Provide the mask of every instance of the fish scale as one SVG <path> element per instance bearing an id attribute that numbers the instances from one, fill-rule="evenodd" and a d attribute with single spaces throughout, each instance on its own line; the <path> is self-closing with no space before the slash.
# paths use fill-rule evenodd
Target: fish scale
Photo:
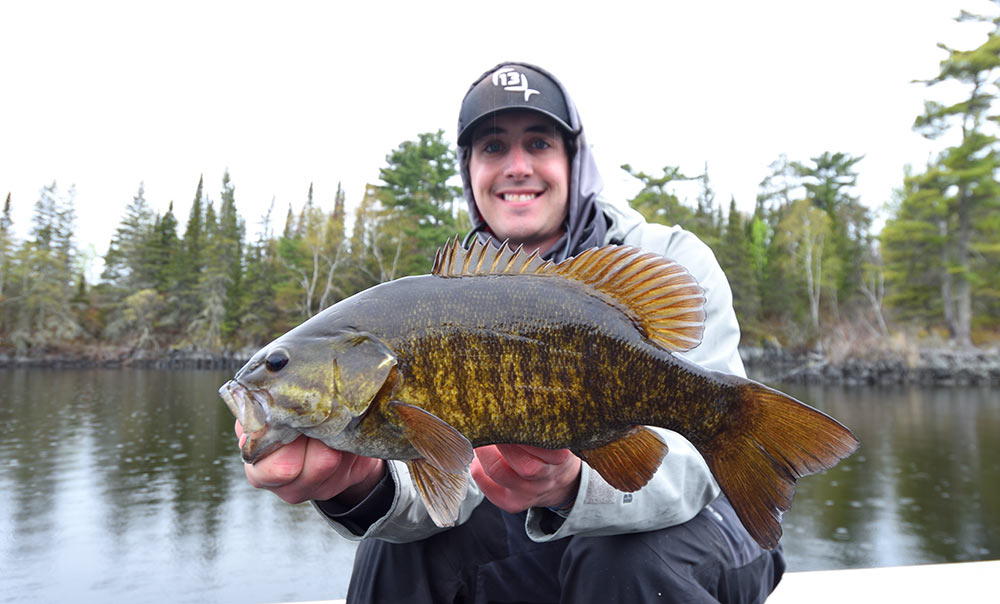
<path id="1" fill-rule="evenodd" d="M 629 247 L 605 246 L 555 265 L 506 246 L 495 248 L 478 242 L 467 251 L 455 242 L 438 253 L 433 274 L 406 278 L 376 286 L 332 306 L 263 348 L 219 392 L 249 434 L 242 448 L 244 459 L 251 463 L 303 433 L 320 439 L 328 446 L 366 456 L 404 460 L 431 518 L 442 527 L 454 523 L 465 492 L 474 446 L 509 442 L 573 451 L 620 491 L 635 491 L 647 483 L 667 453 L 665 442 L 646 426 L 666 427 L 686 437 L 700 452 L 750 534 L 765 548 L 778 544 L 781 514 L 789 508 L 797 478 L 832 467 L 859 446 L 850 431 L 828 416 L 784 394 L 746 378 L 706 370 L 676 355 L 699 344 L 704 327 L 703 291 L 685 269 L 670 260 Z"/>

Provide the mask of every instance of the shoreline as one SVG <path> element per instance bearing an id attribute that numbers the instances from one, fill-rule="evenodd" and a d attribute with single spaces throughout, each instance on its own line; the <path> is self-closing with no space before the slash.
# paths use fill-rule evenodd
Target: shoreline
<path id="1" fill-rule="evenodd" d="M 845 385 L 877 385 L 906 384 L 948 386 L 1000 385 L 1000 349 L 969 349 L 930 348 L 902 353 L 881 353 L 875 358 L 864 359 L 851 357 L 835 360 L 815 352 L 804 353 L 775 348 L 741 347 L 740 352 L 750 378 L 766 383 L 782 382 L 787 383 Z M 84 349 L 50 352 L 37 355 L 20 355 L 0 351 L 0 369 L 19 368 L 58 368 L 73 369 L 96 368 L 201 369 L 240 369 L 256 350 L 241 350 L 222 353 L 192 350 L 179 350 L 160 352 L 103 347 L 89 347 Z"/>
<path id="2" fill-rule="evenodd" d="M 818 353 L 799 353 L 781 349 L 740 347 L 740 352 L 749 376 L 759 381 L 811 384 L 848 385 L 880 385 L 909 384 L 933 386 L 979 386 L 1000 385 L 1000 349 L 972 349 L 930 348 L 901 353 L 880 352 L 872 358 L 846 357 L 837 361 Z"/>
<path id="3" fill-rule="evenodd" d="M 141 350 L 137 351 L 111 347 L 88 347 L 84 349 L 47 352 L 35 355 L 20 355 L 9 352 L 0 352 L 0 369 L 17 368 L 41 368 L 74 369 L 106 368 L 110 369 L 129 368 L 162 369 L 238 369 L 243 366 L 255 351 L 215 352 L 192 350 L 157 351 Z"/>

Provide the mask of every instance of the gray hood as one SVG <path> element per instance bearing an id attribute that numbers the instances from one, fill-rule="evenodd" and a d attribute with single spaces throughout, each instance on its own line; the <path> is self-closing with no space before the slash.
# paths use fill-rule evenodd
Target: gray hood
<path id="1" fill-rule="evenodd" d="M 557 84 L 565 99 L 569 114 L 572 132 L 570 136 L 575 152 L 571 149 L 568 202 L 568 217 L 564 223 L 565 231 L 563 236 L 544 257 L 557 261 L 573 256 L 587 249 L 604 244 L 607 227 L 607 219 L 596 203 L 598 196 L 603 188 L 603 182 L 585 136 L 582 124 L 576 107 L 564 86 L 550 73 L 529 63 L 505 62 L 487 71 L 470 86 L 469 92 L 483 79 L 490 76 L 500 67 L 508 65 L 519 65 L 539 71 L 549 77 Z M 458 145 L 463 189 L 473 227 L 465 239 L 466 247 L 475 235 L 485 241 L 492 237 L 476 206 L 470 180 L 469 164 L 470 146 Z"/>

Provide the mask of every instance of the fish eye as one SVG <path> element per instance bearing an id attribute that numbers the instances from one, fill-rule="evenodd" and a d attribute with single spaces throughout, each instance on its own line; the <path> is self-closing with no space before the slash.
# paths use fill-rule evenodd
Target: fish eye
<path id="1" fill-rule="evenodd" d="M 289 359 L 287 352 L 284 350 L 279 348 L 269 353 L 265 361 L 265 367 L 272 372 L 276 372 L 280 370 L 288 363 Z"/>

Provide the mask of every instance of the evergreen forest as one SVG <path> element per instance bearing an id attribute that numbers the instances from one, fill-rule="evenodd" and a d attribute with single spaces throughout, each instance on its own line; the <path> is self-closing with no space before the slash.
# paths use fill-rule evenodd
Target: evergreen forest
<path id="1" fill-rule="evenodd" d="M 652 174 L 622 166 L 642 187 L 629 203 L 650 221 L 682 225 L 712 246 L 730 281 L 746 344 L 822 351 L 829 355 L 857 354 L 899 346 L 987 346 L 1000 341 L 1000 141 L 996 135 L 1000 112 L 1000 35 L 999 21 L 965 13 L 958 20 L 992 22 L 993 31 L 979 47 L 969 50 L 948 49 L 936 78 L 913 84 L 926 87 L 924 111 L 914 118 L 914 129 L 926 138 L 952 142 L 922 166 L 910 166 L 884 209 L 885 225 L 876 233 L 871 202 L 864 204 L 855 191 L 861 157 L 833 149 L 813 157 L 777 157 L 759 187 L 752 215 L 739 211 L 735 199 L 716 200 L 707 165 L 701 174 L 686 174 L 674 165 Z M 152 209 L 140 183 L 103 256 L 104 270 L 97 282 L 88 283 L 75 242 L 74 189 L 62 191 L 55 182 L 43 187 L 36 201 L 6 198 L 0 222 L 0 350 L 29 356 L 56 351 L 84 354 L 100 349 L 158 354 L 174 351 L 233 352 L 256 348 L 328 306 L 380 282 L 429 271 L 435 250 L 449 237 L 469 230 L 462 191 L 453 184 L 458 170 L 457 155 L 440 130 L 405 141 L 388 153 L 377 184 L 368 185 L 361 203 L 347 217 L 342 189 L 330 200 L 315 200 L 311 185 L 298 205 L 272 209 L 264 216 L 243 217 L 237 210 L 237 188 L 226 173 L 217 189 L 192 175 L 193 202 L 186 218 Z M 10 211 L 14 203 L 33 203 L 30 228 L 24 238 L 15 237 Z M 938 85 L 947 83 L 964 91 L 961 99 L 942 102 Z M 695 199 L 681 198 L 679 191 L 691 191 L 693 182 L 698 190 Z"/>

